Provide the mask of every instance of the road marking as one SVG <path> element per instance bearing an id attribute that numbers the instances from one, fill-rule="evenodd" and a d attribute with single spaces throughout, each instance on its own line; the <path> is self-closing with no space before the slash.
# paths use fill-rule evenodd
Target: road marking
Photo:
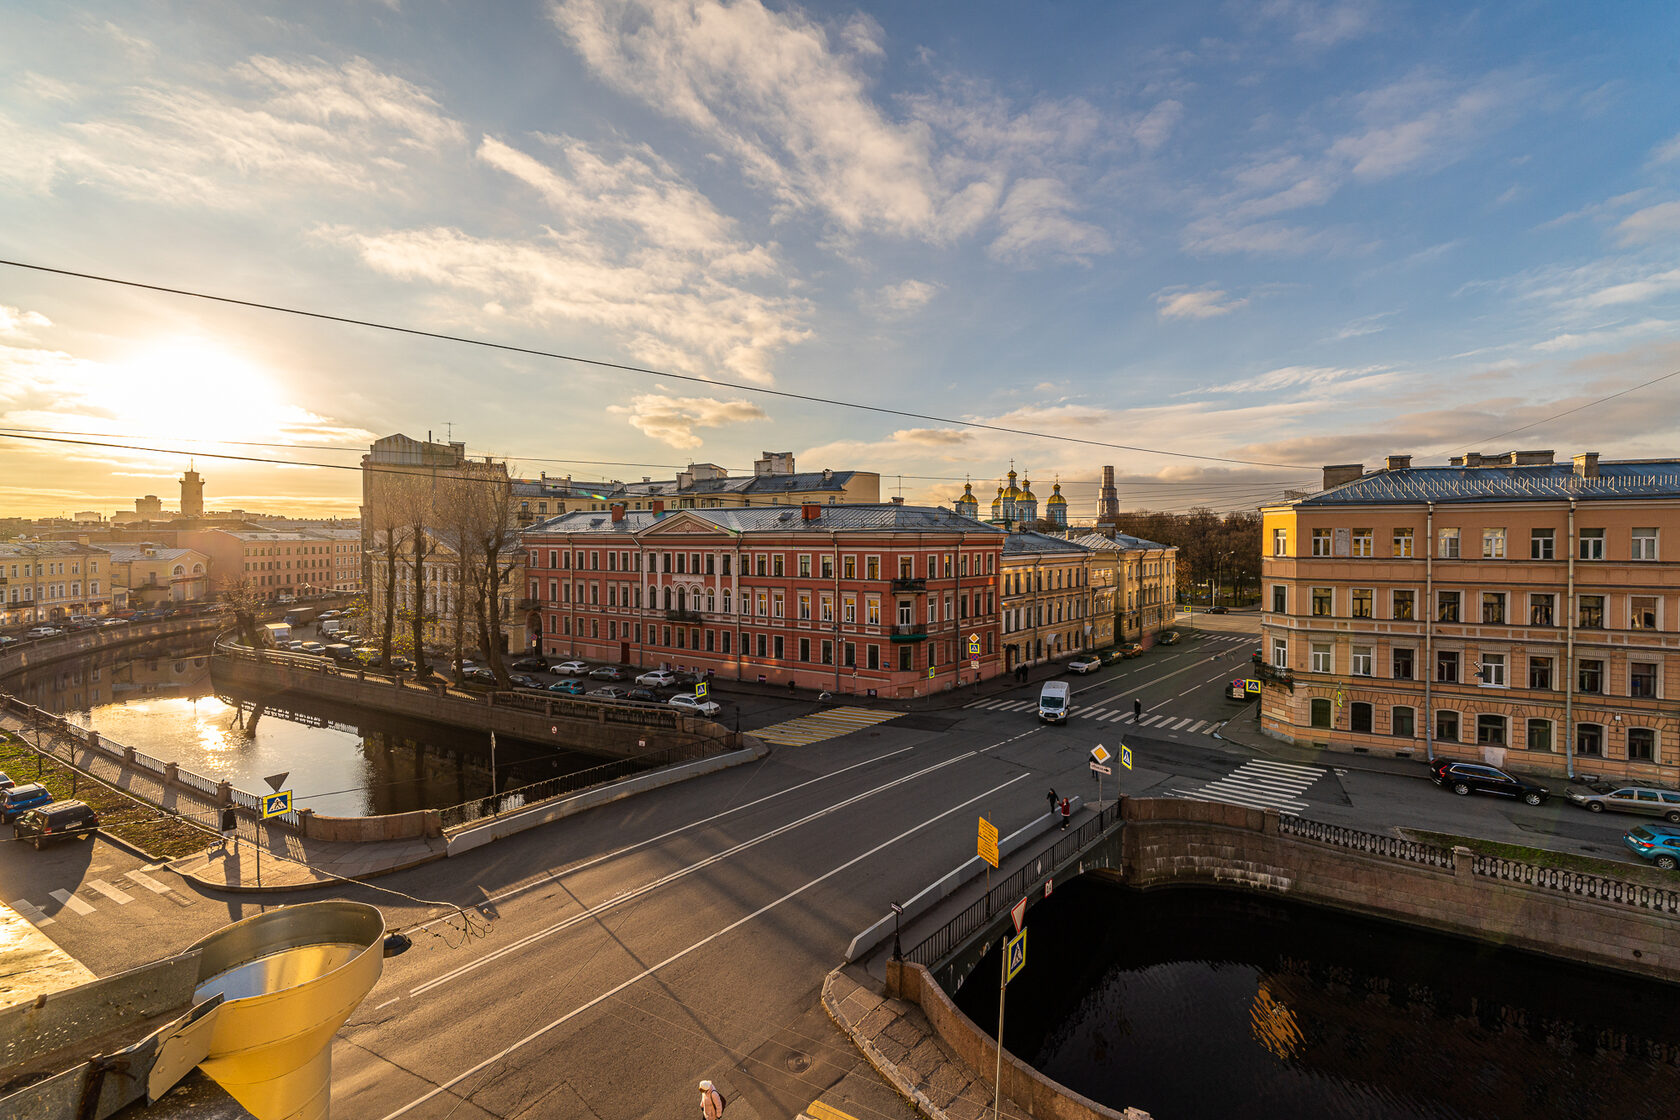
<path id="1" fill-rule="evenodd" d="M 59 889 L 50 892 L 52 897 L 74 912 L 81 915 L 88 915 L 95 912 L 95 908 L 66 890 Z"/>
<path id="2" fill-rule="evenodd" d="M 750 733 L 766 742 L 782 746 L 802 746 L 838 737 L 897 718 L 903 713 L 852 707 L 839 707 L 754 730 Z"/>
<path id="3" fill-rule="evenodd" d="M 1011 785 L 1031 776 L 1023 772 L 972 798 L 910 828 L 815 878 L 629 978 L 607 991 L 563 1014 L 500 1051 L 385 1116 L 381 1120 L 393 1120 L 445 1092 L 565 1023 L 716 940 L 859 863 L 899 843 L 919 831 L 992 796 Z"/>
<path id="4" fill-rule="evenodd" d="M 171 888 L 160 883 L 140 870 L 131 870 L 126 873 L 128 878 L 143 887 L 155 893 L 162 894 L 169 892 Z"/>
<path id="5" fill-rule="evenodd" d="M 57 921 L 26 900 L 20 899 L 10 902 L 10 907 L 22 915 L 37 927 L 53 924 Z"/>
<path id="6" fill-rule="evenodd" d="M 1198 721 L 1188 729 L 1193 733 L 1200 734 L 1208 725 L 1210 721 Z"/>
<path id="7" fill-rule="evenodd" d="M 1305 810 L 1308 804 L 1298 799 L 1302 793 L 1327 772 L 1324 768 L 1254 759 L 1246 763 L 1224 777 L 1210 782 L 1196 790 L 1174 790 L 1176 795 L 1197 800 L 1222 802 L 1263 809 L 1272 808 L 1293 815 Z"/>
<path id="8" fill-rule="evenodd" d="M 377 1005 L 374 1009 L 376 1011 L 381 1010 L 385 1008 L 401 1001 L 400 995 L 398 998 L 386 1001 L 383 1003 Z"/>
<path id="9" fill-rule="evenodd" d="M 835 1108 L 819 1100 L 807 1106 L 804 1113 L 810 1120 L 857 1120 L 852 1115 Z"/>
<path id="10" fill-rule="evenodd" d="M 1143 726 L 1150 726 L 1163 718 L 1159 714 L 1153 714 L 1145 717 L 1139 722 Z"/>
<path id="11" fill-rule="evenodd" d="M 1182 730 L 1193 721 L 1189 718 L 1182 718 L 1172 728 L 1173 731 Z"/>
<path id="12" fill-rule="evenodd" d="M 90 887 L 121 905 L 126 904 L 133 901 L 132 896 L 102 879 L 92 879 L 87 883 Z"/>

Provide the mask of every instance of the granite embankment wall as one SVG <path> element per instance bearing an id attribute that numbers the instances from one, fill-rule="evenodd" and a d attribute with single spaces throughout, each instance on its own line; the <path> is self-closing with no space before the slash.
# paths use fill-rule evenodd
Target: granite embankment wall
<path id="1" fill-rule="evenodd" d="M 61 661 L 70 660 L 104 650 L 164 638 L 198 634 L 209 636 L 226 625 L 219 616 L 207 614 L 176 619 L 112 626 L 17 642 L 0 651 L 0 683 L 23 670 Z"/>

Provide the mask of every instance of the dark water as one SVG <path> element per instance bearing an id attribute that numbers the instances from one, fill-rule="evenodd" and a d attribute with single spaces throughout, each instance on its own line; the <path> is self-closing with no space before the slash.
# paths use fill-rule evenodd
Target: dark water
<path id="1" fill-rule="evenodd" d="M 104 738 L 253 793 L 266 792 L 265 777 L 286 770 L 298 804 L 323 815 L 350 816 L 443 807 L 486 796 L 490 788 L 489 735 L 324 704 L 301 697 L 270 698 L 258 711 L 255 697 L 215 689 L 209 674 L 208 639 L 175 639 L 100 653 L 80 662 L 65 662 L 24 672 L 7 681 L 4 690 L 100 732 Z M 504 790 L 601 764 L 598 757 L 497 737 L 497 786 Z"/>
<path id="2" fill-rule="evenodd" d="M 1680 1115 L 1680 989 L 1267 897 L 1196 888 L 1138 892 L 1086 878 L 1062 888 L 1029 915 L 1027 965 L 1008 988 L 1005 1046 L 1057 1081 L 1109 1107 L 1139 1106 L 1159 1120 L 1554 1120 L 1673 1120 Z M 989 1032 L 996 1031 L 999 953 L 994 948 L 957 993 L 958 1005 Z"/>

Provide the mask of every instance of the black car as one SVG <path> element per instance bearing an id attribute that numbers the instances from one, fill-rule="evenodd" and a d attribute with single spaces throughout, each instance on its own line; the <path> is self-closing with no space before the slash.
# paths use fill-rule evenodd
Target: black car
<path id="1" fill-rule="evenodd" d="M 1547 799 L 1549 792 L 1547 788 L 1514 776 L 1498 768 L 1485 764 L 1444 759 L 1436 759 L 1430 766 L 1434 783 L 1462 797 L 1473 792 L 1493 794 L 1517 798 L 1530 805 L 1539 805 Z"/>
<path id="2" fill-rule="evenodd" d="M 1210 614 L 1228 614 L 1228 607 L 1220 605 L 1216 605 L 1206 608 L 1205 613 Z"/>
<path id="3" fill-rule="evenodd" d="M 95 835 L 99 827 L 99 817 L 92 807 L 79 800 L 70 800 L 30 809 L 21 814 L 13 824 L 13 839 L 30 839 L 37 850 L 55 840 Z"/>
<path id="4" fill-rule="evenodd" d="M 625 694 L 625 698 L 629 700 L 657 702 L 659 698 L 656 693 L 646 687 L 630 687 Z"/>
<path id="5" fill-rule="evenodd" d="M 546 687 L 527 675 L 522 673 L 514 673 L 509 675 L 509 683 L 513 688 L 540 689 Z"/>
<path id="6" fill-rule="evenodd" d="M 547 661 L 539 657 L 527 657 L 512 661 L 510 667 L 514 670 L 533 672 L 546 672 L 550 669 Z"/>

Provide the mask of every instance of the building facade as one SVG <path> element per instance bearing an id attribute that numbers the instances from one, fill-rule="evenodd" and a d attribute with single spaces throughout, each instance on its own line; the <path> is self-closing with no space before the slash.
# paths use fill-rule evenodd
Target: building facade
<path id="1" fill-rule="evenodd" d="M 1465 456 L 1444 467 L 1411 467 L 1409 456 L 1390 456 L 1384 469 L 1366 473 L 1357 465 L 1327 468 L 1322 493 L 1264 509 L 1262 649 L 1274 679 L 1262 690 L 1262 728 L 1276 737 L 1338 748 L 1475 759 L 1541 772 L 1586 773 L 1673 783 L 1680 778 L 1680 723 L 1673 704 L 1680 684 L 1680 460 L 1603 462 L 1593 453 L 1559 464 L 1549 451 Z"/>
<path id="2" fill-rule="evenodd" d="M 1094 552 L 1077 543 L 1033 531 L 1007 533 L 1003 546 L 1001 628 L 1005 670 L 1051 661 L 1108 644 L 1099 641 L 1092 573 Z M 1108 619 L 1108 642 L 1112 642 L 1112 614 Z"/>
<path id="3" fill-rule="evenodd" d="M 111 607 L 109 558 L 100 550 L 78 541 L 0 541 L 0 626 L 61 622 L 75 616 L 94 616 L 106 613 Z"/>
<path id="4" fill-rule="evenodd" d="M 104 545 L 103 549 L 108 555 L 113 609 L 146 609 L 174 603 L 194 602 L 206 598 L 210 588 L 209 557 L 202 552 L 150 543 Z"/>
<path id="5" fill-rule="evenodd" d="M 999 673 L 998 618 L 1003 532 L 940 509 L 891 504 L 805 504 L 793 506 L 576 512 L 537 524 L 525 532 L 527 591 L 541 618 L 540 652 L 649 667 L 681 666 L 729 678 L 891 697 L 925 695 Z"/>
<path id="6" fill-rule="evenodd" d="M 1112 556 L 1114 586 L 1110 629 L 1114 640 L 1152 645 L 1161 631 L 1172 627 L 1176 616 L 1176 578 L 1177 548 L 1123 533 L 1108 525 L 1101 525 L 1097 531 L 1069 533 L 1069 539 L 1093 552 Z"/>

